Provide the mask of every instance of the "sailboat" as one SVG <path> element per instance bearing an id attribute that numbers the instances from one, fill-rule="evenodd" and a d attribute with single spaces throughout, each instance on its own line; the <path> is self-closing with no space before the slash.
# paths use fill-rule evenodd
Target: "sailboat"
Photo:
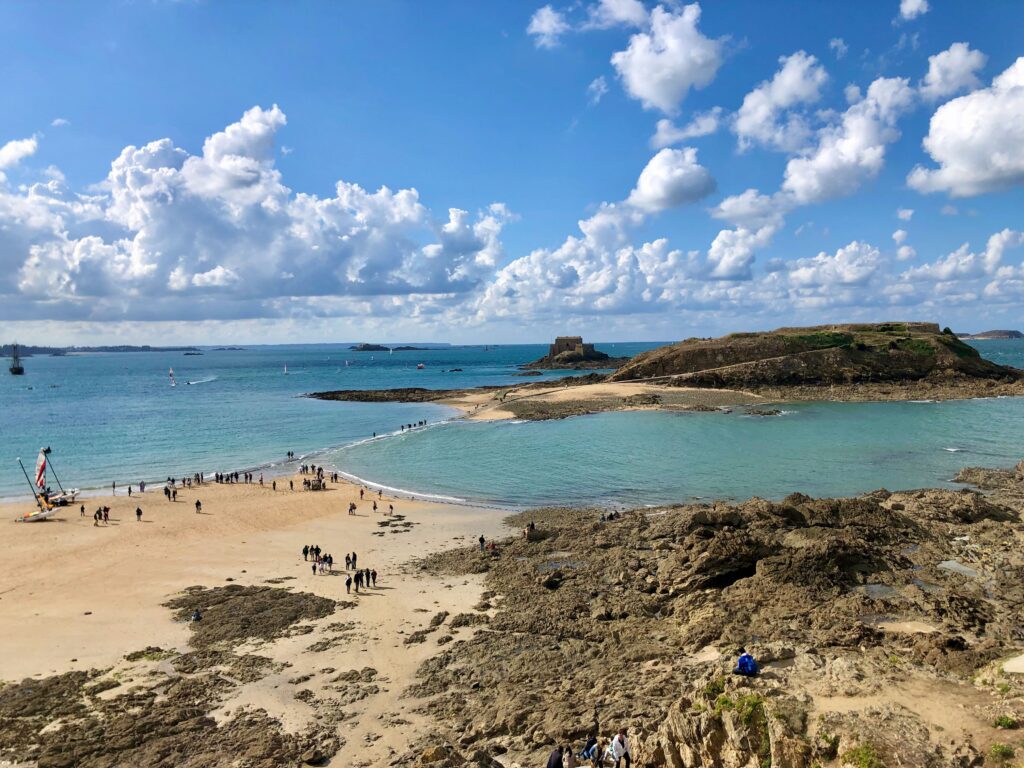
<path id="1" fill-rule="evenodd" d="M 19 457 L 17 460 L 35 499 L 38 511 L 24 515 L 16 520 L 23 522 L 35 522 L 44 520 L 55 514 L 60 506 L 65 506 L 74 502 L 79 492 L 76 488 L 66 492 L 53 472 L 61 491 L 58 495 L 51 495 L 46 486 L 46 471 L 49 462 L 47 458 L 52 449 L 42 448 L 39 453 L 36 466 L 35 479 L 33 483 Z"/>
<path id="2" fill-rule="evenodd" d="M 284 375 L 288 375 L 288 368 L 286 363 L 284 366 Z"/>
<path id="3" fill-rule="evenodd" d="M 9 370 L 12 375 L 24 375 L 24 368 L 21 363 L 18 344 L 12 344 L 11 364 Z"/>
<path id="4" fill-rule="evenodd" d="M 173 367 L 169 369 L 170 386 L 172 387 L 176 387 L 176 382 L 173 371 Z"/>

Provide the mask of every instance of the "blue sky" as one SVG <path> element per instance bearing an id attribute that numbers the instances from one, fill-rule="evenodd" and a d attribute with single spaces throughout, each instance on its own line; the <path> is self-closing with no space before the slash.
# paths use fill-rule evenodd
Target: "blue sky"
<path id="1" fill-rule="evenodd" d="M 23 338 L 211 341 L 378 338 L 525 341 L 572 329 L 605 339 L 666 338 L 794 323 L 906 317 L 933 319 L 967 329 L 1022 323 L 1024 172 L 1017 157 L 1024 156 L 1024 83 L 1012 68 L 1023 52 L 1024 4 L 901 0 L 867 3 L 723 2 L 689 6 L 622 0 L 544 3 L 139 2 L 0 3 L 0 78 L 5 84 L 0 131 L 0 322 Z M 661 146 L 651 144 L 659 119 L 681 128 L 710 113 L 717 129 Z M 760 214 L 727 217 L 728 201 L 755 188 Z M 762 110 L 744 110 L 744 100 L 786 67 L 789 76 L 757 95 Z M 855 156 L 847 168 L 834 163 L 852 144 Z M 588 235 L 579 221 L 601 224 Z"/>

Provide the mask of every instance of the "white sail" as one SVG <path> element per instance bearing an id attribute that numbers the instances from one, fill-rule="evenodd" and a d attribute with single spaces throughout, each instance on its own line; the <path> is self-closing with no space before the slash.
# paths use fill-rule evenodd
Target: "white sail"
<path id="1" fill-rule="evenodd" d="M 170 368 L 169 371 L 170 384 L 173 388 L 174 387 L 176 386 L 176 382 L 173 371 L 173 368 Z"/>

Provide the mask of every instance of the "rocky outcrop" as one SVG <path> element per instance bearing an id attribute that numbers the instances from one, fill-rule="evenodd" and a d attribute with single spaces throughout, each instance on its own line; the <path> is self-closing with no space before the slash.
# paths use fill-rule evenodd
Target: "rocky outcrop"
<path id="1" fill-rule="evenodd" d="M 535 361 L 526 364 L 520 367 L 527 369 L 614 369 L 628 362 L 629 358 L 624 357 L 614 358 L 595 349 L 593 344 L 584 343 L 581 337 L 557 337 L 554 343 L 550 346 L 548 354 Z"/>
<path id="2" fill-rule="evenodd" d="M 808 768 L 813 765 L 975 766 L 1004 735 L 995 726 L 997 716 L 1024 719 L 1024 681 L 983 671 L 1024 644 L 1024 589 L 1018 576 L 1022 569 L 1020 508 L 974 491 L 925 490 L 899 493 L 877 492 L 852 499 L 815 499 L 795 494 L 778 503 L 755 499 L 739 504 L 692 505 L 630 512 L 604 523 L 596 511 L 556 509 L 523 513 L 510 521 L 521 528 L 531 521 L 546 536 L 534 542 L 523 536 L 500 543 L 500 557 L 466 548 L 425 560 L 420 567 L 450 573 L 487 571 L 489 622 L 469 640 L 456 640 L 421 668 L 421 681 L 413 690 L 459 750 L 504 754 L 504 764 L 538 765 L 554 745 L 628 729 L 637 765 Z M 754 680 L 729 675 L 738 646 L 746 646 L 762 664 L 763 674 Z M 993 695 L 975 686 L 982 679 L 1001 694 Z"/>
<path id="3" fill-rule="evenodd" d="M 669 386 L 736 388 L 756 391 L 774 387 L 813 387 L 931 381 L 959 383 L 984 382 L 1021 382 L 1024 372 L 983 359 L 974 348 L 962 342 L 951 332 L 940 331 L 938 325 L 926 323 L 889 323 L 818 326 L 805 328 L 784 328 L 764 333 L 738 333 L 716 339 L 692 339 L 640 354 L 609 377 L 617 381 L 659 379 Z"/>
<path id="4" fill-rule="evenodd" d="M 1017 330 L 991 330 L 973 334 L 959 334 L 959 337 L 963 339 L 985 340 L 992 339 L 1024 339 L 1024 333 Z"/>

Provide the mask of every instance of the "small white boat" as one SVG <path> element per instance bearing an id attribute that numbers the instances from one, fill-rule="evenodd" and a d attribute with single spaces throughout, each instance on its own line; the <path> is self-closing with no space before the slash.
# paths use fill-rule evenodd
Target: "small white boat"
<path id="1" fill-rule="evenodd" d="M 288 375 L 288 369 L 287 364 L 284 365 L 284 369 L 283 371 L 284 375 Z"/>
<path id="2" fill-rule="evenodd" d="M 425 365 L 423 363 L 419 363 L 417 366 L 417 370 L 421 370 L 425 369 Z"/>
<path id="3" fill-rule="evenodd" d="M 169 371 L 170 386 L 172 387 L 176 387 L 176 381 L 174 375 L 173 368 L 170 368 Z"/>

